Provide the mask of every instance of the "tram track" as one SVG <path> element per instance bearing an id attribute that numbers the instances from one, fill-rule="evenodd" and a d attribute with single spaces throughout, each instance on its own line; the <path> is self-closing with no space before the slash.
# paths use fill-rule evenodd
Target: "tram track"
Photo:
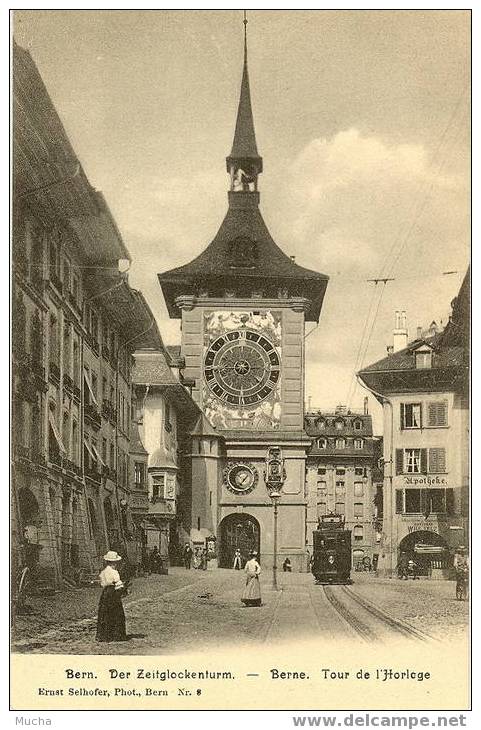
<path id="1" fill-rule="evenodd" d="M 335 587 L 324 585 L 322 587 L 324 596 L 332 607 L 356 633 L 364 641 L 370 643 L 381 643 L 397 635 L 412 640 L 421 642 L 434 641 L 433 637 L 392 616 L 360 595 L 349 587 L 344 585 Z"/>
<path id="2" fill-rule="evenodd" d="M 365 623 L 341 602 L 331 586 L 322 585 L 324 595 L 328 602 L 341 617 L 356 633 L 363 641 L 371 643 L 372 642 L 379 641 L 379 636 Z"/>
<path id="3" fill-rule="evenodd" d="M 407 638 L 425 642 L 435 640 L 432 636 L 413 627 L 405 622 L 390 615 L 377 606 L 372 603 L 347 586 L 342 586 L 342 592 L 346 594 L 359 605 L 361 606 L 369 613 L 391 628 L 391 629 Z"/>

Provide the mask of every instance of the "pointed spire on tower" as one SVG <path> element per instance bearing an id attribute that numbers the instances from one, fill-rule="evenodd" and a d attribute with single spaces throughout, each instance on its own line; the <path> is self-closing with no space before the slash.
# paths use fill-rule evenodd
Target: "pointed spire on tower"
<path id="1" fill-rule="evenodd" d="M 252 171 L 256 175 L 262 171 L 262 159 L 258 153 L 256 141 L 250 93 L 247 56 L 247 22 L 246 11 L 244 11 L 244 60 L 241 87 L 234 138 L 231 152 L 227 160 L 227 171 L 231 172 L 233 166 L 237 167 L 241 167 L 247 164 L 251 165 Z"/>

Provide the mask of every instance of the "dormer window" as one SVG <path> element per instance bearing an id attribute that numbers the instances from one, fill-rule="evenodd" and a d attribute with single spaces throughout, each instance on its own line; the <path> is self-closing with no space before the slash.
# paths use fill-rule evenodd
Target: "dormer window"
<path id="1" fill-rule="evenodd" d="M 335 444 L 336 449 L 344 449 L 346 446 L 346 442 L 344 438 L 337 438 Z"/>
<path id="2" fill-rule="evenodd" d="M 335 424 L 335 428 L 338 430 L 342 430 L 344 426 L 344 422 L 343 419 L 336 419 Z"/>
<path id="3" fill-rule="evenodd" d="M 327 447 L 327 439 L 323 438 L 321 438 L 317 440 L 317 447 L 320 449 L 326 449 Z"/>
<path id="4" fill-rule="evenodd" d="M 432 360 L 433 352 L 431 348 L 425 345 L 420 347 L 414 352 L 415 360 L 415 369 L 430 369 L 432 366 Z"/>
<path id="5" fill-rule="evenodd" d="M 325 419 L 321 418 L 318 418 L 315 423 L 317 428 L 320 430 L 324 430 L 326 426 L 326 422 Z"/>
<path id="6" fill-rule="evenodd" d="M 361 420 L 355 420 L 353 425 L 355 430 L 362 430 L 363 424 Z"/>
<path id="7" fill-rule="evenodd" d="M 354 448 L 357 450 L 362 450 L 364 444 L 363 439 L 357 438 L 355 439 L 354 440 Z"/>

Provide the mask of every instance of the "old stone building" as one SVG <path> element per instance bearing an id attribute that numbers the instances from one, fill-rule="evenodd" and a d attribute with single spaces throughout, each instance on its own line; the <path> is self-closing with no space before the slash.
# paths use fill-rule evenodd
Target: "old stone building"
<path id="1" fill-rule="evenodd" d="M 346 528 L 352 531 L 352 562 L 355 567 L 360 561 L 367 565 L 376 563 L 380 536 L 378 528 L 374 481 L 376 464 L 376 451 L 372 425 L 372 417 L 367 413 L 367 404 L 362 412 L 352 412 L 341 406 L 331 412 L 320 410 L 307 412 L 305 418 L 305 429 L 313 443 L 307 456 L 306 475 L 307 505 L 307 544 L 312 555 L 312 532 L 316 529 L 319 518 L 330 513 L 344 516 Z"/>
<path id="2" fill-rule="evenodd" d="M 131 379 L 131 352 L 138 346 L 160 347 L 160 336 L 144 297 L 129 286 L 126 274 L 119 272 L 122 262 L 127 265 L 130 257 L 102 194 L 93 189 L 83 171 L 30 54 L 14 44 L 13 59 L 13 168 L 14 172 L 12 314 L 13 343 L 12 518 L 14 568 L 27 562 L 35 567 L 38 581 L 57 586 L 80 579 L 82 572 L 96 570 L 107 547 L 124 546 L 131 529 L 129 469 Z"/>
<path id="3" fill-rule="evenodd" d="M 399 329 L 405 334 L 405 346 L 381 360 L 363 369 L 358 376 L 384 407 L 384 445 L 383 532 L 379 564 L 380 570 L 389 576 L 395 572 L 400 553 L 405 552 L 413 557 L 423 574 L 440 577 L 450 576 L 453 549 L 468 542 L 469 466 L 469 363 L 470 327 L 469 321 L 470 283 L 468 271 L 457 298 L 453 302 L 452 315 L 446 327 L 438 333 L 433 326 L 426 336 L 422 334 L 409 343 L 404 322 Z"/>

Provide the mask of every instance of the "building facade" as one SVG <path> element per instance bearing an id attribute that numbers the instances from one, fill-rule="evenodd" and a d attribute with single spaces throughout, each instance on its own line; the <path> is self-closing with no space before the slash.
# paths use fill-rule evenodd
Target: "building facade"
<path id="1" fill-rule="evenodd" d="M 361 413 L 349 411 L 340 405 L 334 412 L 310 411 L 305 415 L 305 429 L 311 440 L 311 447 L 307 456 L 306 473 L 306 485 L 308 501 L 306 522 L 308 547 L 311 555 L 313 544 L 312 533 L 321 517 L 330 514 L 342 515 L 345 520 L 345 525 L 352 533 L 352 563 L 355 568 L 360 563 L 366 566 L 376 564 L 379 552 L 380 534 L 376 501 L 376 450 L 372 427 L 372 417 L 367 413 L 367 403 Z"/>
<path id="2" fill-rule="evenodd" d="M 231 566 L 236 545 L 245 553 L 254 547 L 268 563 L 271 558 L 273 542 L 272 506 L 263 478 L 267 448 L 275 446 L 281 450 L 286 476 L 279 508 L 279 542 L 281 554 L 289 556 L 295 569 L 305 564 L 306 509 L 305 478 L 306 453 L 311 443 L 304 430 L 304 322 L 318 322 L 327 283 L 327 276 L 302 267 L 281 251 L 270 235 L 259 209 L 258 179 L 264 165 L 257 149 L 251 105 L 246 48 L 240 98 L 232 150 L 226 161 L 230 184 L 227 213 L 215 238 L 199 256 L 190 263 L 158 275 L 169 315 L 182 321 L 181 355 L 185 363 L 184 376 L 193 383 L 192 396 L 207 419 L 204 426 L 223 438 L 224 453 L 212 453 L 213 467 L 201 501 L 209 506 L 191 526 L 195 532 L 211 531 L 217 539 L 220 566 Z M 198 499 L 197 485 L 192 481 L 193 501 Z M 210 436 L 206 436 L 200 447 L 208 449 Z"/>
<path id="3" fill-rule="evenodd" d="M 203 546 L 205 536 L 211 531 L 196 534 L 195 524 L 212 527 L 204 512 L 210 498 L 205 495 L 206 473 L 217 454 L 217 448 L 203 448 L 201 430 L 198 425 L 202 413 L 186 388 L 170 367 L 173 362 L 167 350 L 159 351 L 140 351 L 135 353 L 133 419 L 138 438 L 132 441 L 131 454 L 131 466 L 135 490 L 135 520 L 141 529 L 144 549 L 148 555 L 156 545 L 159 550 L 165 568 L 181 562 L 182 548 L 186 541 Z M 219 441 L 219 434 L 213 434 L 209 443 Z"/>
<path id="4" fill-rule="evenodd" d="M 35 569 L 38 584 L 58 587 L 81 580 L 83 575 L 97 569 L 106 548 L 124 545 L 132 527 L 129 504 L 129 459 L 132 350 L 139 345 L 160 346 L 160 336 L 143 296 L 128 285 L 127 275 L 119 273 L 119 262 L 130 258 L 104 199 L 88 182 L 29 53 L 14 45 L 13 68 L 14 155 L 12 318 L 13 337 L 12 517 L 14 570 L 27 562 Z"/>
<path id="5" fill-rule="evenodd" d="M 451 320 L 442 332 L 418 338 L 405 347 L 358 373 L 362 381 L 383 405 L 384 421 L 384 445 L 383 534 L 379 565 L 383 573 L 390 575 L 395 573 L 400 553 L 404 552 L 414 557 L 421 573 L 437 577 L 449 577 L 454 548 L 468 542 L 469 492 L 469 274 L 467 274 L 453 308 Z"/>

